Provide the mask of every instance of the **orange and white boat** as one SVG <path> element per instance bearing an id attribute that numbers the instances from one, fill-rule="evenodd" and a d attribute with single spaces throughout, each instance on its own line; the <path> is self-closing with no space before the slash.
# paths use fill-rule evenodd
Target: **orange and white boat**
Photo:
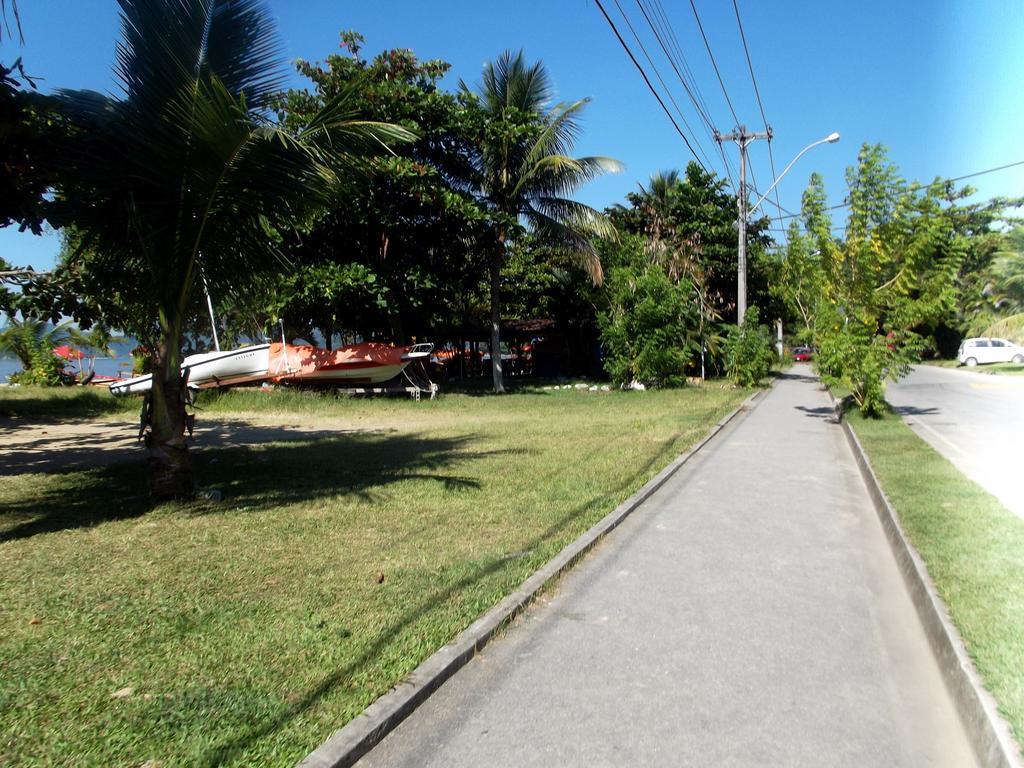
<path id="1" fill-rule="evenodd" d="M 397 347 L 375 342 L 367 342 L 329 350 L 308 345 L 294 345 L 278 343 L 256 345 L 228 351 L 220 351 L 187 356 L 182 363 L 182 373 L 188 372 L 189 389 L 209 389 L 270 380 L 276 383 L 295 384 L 349 384 L 358 385 L 383 383 L 399 375 L 412 361 L 428 359 L 434 345 L 426 343 Z M 133 379 L 113 380 L 109 383 L 110 391 L 116 395 L 136 394 L 150 391 L 153 377 L 147 374 Z"/>
<path id="2" fill-rule="evenodd" d="M 396 347 L 376 342 L 366 342 L 329 350 L 308 345 L 295 345 L 276 343 L 270 345 L 270 380 L 276 383 L 295 384 L 352 384 L 357 385 L 382 383 L 399 375 L 412 361 L 428 359 L 434 346 L 428 342 L 408 346 Z"/>

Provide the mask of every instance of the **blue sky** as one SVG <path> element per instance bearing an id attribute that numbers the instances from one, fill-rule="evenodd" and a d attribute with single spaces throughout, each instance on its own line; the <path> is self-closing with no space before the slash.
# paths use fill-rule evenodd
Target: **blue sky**
<path id="1" fill-rule="evenodd" d="M 865 0 L 856 3 L 740 0 L 739 7 L 767 119 L 773 128 L 776 171 L 781 171 L 802 147 L 836 130 L 843 134 L 839 144 L 817 147 L 803 157 L 779 185 L 782 207 L 798 212 L 800 195 L 812 170 L 822 172 L 833 204 L 844 196 L 843 174 L 863 142 L 883 142 L 905 177 L 922 180 L 958 176 L 1024 159 L 1024 98 L 1020 97 L 1024 67 L 1024 4 L 1017 0 Z M 365 35 L 367 56 L 390 47 L 410 48 L 421 58 L 442 58 L 453 65 L 446 84 L 454 89 L 460 78 L 476 83 L 483 63 L 505 49 L 524 49 L 528 58 L 546 62 L 563 100 L 591 96 L 577 153 L 611 155 L 627 164 L 623 174 L 598 180 L 584 189 L 579 198 L 599 208 L 617 201 L 659 169 L 683 167 L 692 156 L 632 66 L 593 0 L 389 0 L 270 0 L 288 58 L 321 59 L 337 49 L 340 29 L 355 29 Z M 42 88 L 115 89 L 110 73 L 118 31 L 117 8 L 113 0 L 21 0 L 25 46 L 5 39 L 0 61 L 22 56 L 28 72 L 43 78 Z M 696 5 L 736 113 L 749 129 L 764 130 L 730 0 L 696 0 Z M 661 1 L 715 126 L 725 133 L 734 126 L 687 0 Z M 714 160 L 717 153 L 641 14 L 637 0 L 619 0 L 695 133 L 691 135 Z M 0 229 L 0 256 L 18 265 L 51 266 L 57 247 L 56 236 L 39 238 Z M 1024 165 L 971 180 L 981 197 L 1024 194 Z M 765 190 L 772 178 L 765 142 L 754 142 L 749 153 L 758 185 Z M 648 65 L 613 0 L 602 0 L 639 59 Z M 726 145 L 735 170 L 737 147 Z M 720 156 L 714 170 L 723 174 Z"/>

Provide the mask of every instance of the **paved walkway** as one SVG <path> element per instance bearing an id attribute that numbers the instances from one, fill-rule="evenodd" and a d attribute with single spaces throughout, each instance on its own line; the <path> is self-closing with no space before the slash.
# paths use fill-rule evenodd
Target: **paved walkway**
<path id="1" fill-rule="evenodd" d="M 805 367 L 798 366 L 749 416 L 727 430 L 628 519 L 501 638 L 496 640 L 358 764 L 363 767 L 561 766 L 972 766 L 974 761 L 875 514 L 827 400 Z"/>

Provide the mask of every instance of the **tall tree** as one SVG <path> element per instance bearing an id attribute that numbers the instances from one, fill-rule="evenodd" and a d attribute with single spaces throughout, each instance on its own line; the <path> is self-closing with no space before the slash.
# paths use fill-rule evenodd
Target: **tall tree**
<path id="1" fill-rule="evenodd" d="M 552 105 L 553 83 L 542 62 L 527 64 L 522 52 L 505 51 L 498 59 L 485 65 L 482 80 L 473 93 L 463 82 L 462 89 L 465 100 L 478 106 L 484 117 L 474 156 L 474 189 L 490 215 L 492 224 L 486 246 L 489 278 L 492 376 L 495 393 L 504 392 L 501 358 L 501 274 L 511 245 L 529 229 L 550 244 L 581 259 L 595 282 L 601 280 L 601 266 L 591 238 L 612 235 L 615 231 L 605 216 L 570 197 L 586 182 L 606 172 L 615 172 L 623 168 L 617 160 L 597 156 L 574 158 L 568 155 L 580 130 L 578 119 L 589 99 Z"/>
<path id="2" fill-rule="evenodd" d="M 848 389 L 863 415 L 876 415 L 884 409 L 884 381 L 902 376 L 923 345 L 922 329 L 953 312 L 955 276 L 964 256 L 964 241 L 957 233 L 955 202 L 962 194 L 938 182 L 925 187 L 903 181 L 881 145 L 863 145 L 858 156 L 858 165 L 847 170 L 850 210 L 844 240 L 832 239 L 829 220 L 820 198 L 805 196 L 805 214 L 822 259 L 821 308 L 814 332 L 821 351 L 817 360 L 825 379 Z"/>
<path id="3" fill-rule="evenodd" d="M 125 331 L 156 326 L 159 332 L 148 438 L 151 490 L 156 498 L 190 498 L 195 490 L 184 434 L 186 391 L 180 370 L 183 327 L 201 269 L 213 287 L 238 289 L 278 257 L 278 235 L 307 213 L 354 160 L 385 141 L 412 139 L 410 132 L 389 125 L 364 121 L 350 109 L 349 94 L 341 93 L 297 134 L 271 120 L 271 99 L 283 83 L 279 43 L 267 9 L 259 0 L 119 0 L 122 32 L 114 71 L 123 91 L 120 99 L 83 91 L 62 93 L 63 109 L 82 130 L 65 157 L 51 220 L 57 224 L 73 224 L 82 238 L 79 253 L 97 288 L 105 284 L 134 315 Z"/>
<path id="4" fill-rule="evenodd" d="M 453 308 L 467 291 L 476 293 L 482 262 L 472 248 L 481 228 L 483 214 L 469 190 L 471 143 L 480 130 L 480 114 L 438 86 L 450 65 L 440 60 L 421 60 L 406 49 L 385 50 L 369 59 L 362 55 L 363 39 L 357 32 L 341 32 L 341 52 L 331 54 L 321 63 L 298 62 L 297 69 L 313 84 L 313 89 L 293 89 L 279 97 L 278 110 L 285 124 L 299 130 L 340 91 L 355 90 L 358 109 L 370 118 L 403 125 L 418 132 L 418 139 L 370 162 L 369 173 L 348 177 L 305 230 L 286 245 L 296 268 L 283 282 L 281 311 L 290 327 L 319 330 L 328 340 L 333 330 L 371 337 L 380 335 L 396 341 L 454 323 Z"/>
<path id="5" fill-rule="evenodd" d="M 609 211 L 615 225 L 622 231 L 647 236 L 648 251 L 673 279 L 684 277 L 694 284 L 709 315 L 727 316 L 734 310 L 736 302 L 736 199 L 725 190 L 727 182 L 706 172 L 696 162 L 690 162 L 682 175 L 676 170 L 656 172 L 647 186 L 626 195 L 629 206 L 615 205 Z M 768 218 L 762 218 L 748 226 L 747 247 L 751 257 L 751 303 L 766 306 L 767 278 L 758 272 L 760 256 L 771 240 L 767 234 Z"/>
<path id="6" fill-rule="evenodd" d="M 785 248 L 776 256 L 771 287 L 772 292 L 788 311 L 792 319 L 803 326 L 797 334 L 805 344 L 813 341 L 815 322 L 819 314 L 823 276 L 821 252 L 818 247 L 821 238 L 830 239 L 827 227 L 831 223 L 822 217 L 826 198 L 822 177 L 816 173 L 811 176 L 808 187 L 803 196 L 803 213 L 808 234 L 803 233 L 795 220 L 791 222 L 787 232 Z"/>

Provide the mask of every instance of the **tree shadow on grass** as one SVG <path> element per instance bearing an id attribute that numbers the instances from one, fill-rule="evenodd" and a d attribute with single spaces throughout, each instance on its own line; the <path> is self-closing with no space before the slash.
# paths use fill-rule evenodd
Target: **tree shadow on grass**
<path id="1" fill-rule="evenodd" d="M 104 522 L 133 518 L 141 515 L 153 507 L 147 496 L 143 463 L 137 461 L 99 467 L 70 475 L 67 482 L 37 483 L 33 493 L 18 499 L 0 502 L 0 543 L 66 529 L 86 527 Z"/>
<path id="2" fill-rule="evenodd" d="M 53 389 L 37 396 L 8 396 L 0 397 L 0 418 L 21 419 L 56 418 L 92 418 L 103 415 L 124 413 L 126 409 L 125 401 L 113 398 L 106 390 L 76 388 L 63 391 L 67 396 L 53 396 Z"/>
<path id="3" fill-rule="evenodd" d="M 682 433 L 677 433 L 662 443 L 659 449 L 635 472 L 617 486 L 582 502 L 524 544 L 520 551 L 485 562 L 457 581 L 411 605 L 406 613 L 384 628 L 362 653 L 345 666 L 326 675 L 321 681 L 286 705 L 275 715 L 251 724 L 247 732 L 223 739 L 220 744 L 214 746 L 197 761 L 199 765 L 212 768 L 234 759 L 261 739 L 271 735 L 308 710 L 314 707 L 331 692 L 350 683 L 385 650 L 392 641 L 440 606 L 448 604 L 461 592 L 506 568 L 513 567 L 512 562 L 539 547 L 568 528 L 581 517 L 593 511 L 610 512 L 615 501 L 655 467 L 666 463 L 675 453 L 673 446 Z M 319 744 L 310 744 L 310 750 Z"/>
<path id="4" fill-rule="evenodd" d="M 473 434 L 445 437 L 429 437 L 412 433 L 349 432 L 288 443 L 277 443 L 259 447 L 243 446 L 201 451 L 195 455 L 196 476 L 201 489 L 221 491 L 223 502 L 194 505 L 196 514 L 216 513 L 225 508 L 243 508 L 252 511 L 335 496 L 353 496 L 365 501 L 375 501 L 375 491 L 400 480 L 434 480 L 447 490 L 479 487 L 478 479 L 450 473 L 450 465 L 508 452 L 471 450 L 470 446 L 478 438 Z"/>
<path id="5" fill-rule="evenodd" d="M 261 427 L 257 429 L 269 445 L 206 448 L 192 454 L 200 490 L 220 490 L 223 502 L 199 501 L 183 508 L 196 514 L 215 514 L 242 509 L 251 512 L 331 497 L 352 495 L 371 500 L 376 489 L 407 479 L 433 479 L 449 490 L 478 486 L 478 480 L 450 473 L 451 465 L 498 453 L 469 450 L 474 434 L 439 438 L 406 433 L 336 432 L 305 433 Z M 146 492 L 146 464 L 138 460 L 77 472 L 67 480 L 40 483 L 36 492 L 0 505 L 0 542 L 27 538 L 38 534 L 82 527 L 141 516 L 154 507 Z"/>

